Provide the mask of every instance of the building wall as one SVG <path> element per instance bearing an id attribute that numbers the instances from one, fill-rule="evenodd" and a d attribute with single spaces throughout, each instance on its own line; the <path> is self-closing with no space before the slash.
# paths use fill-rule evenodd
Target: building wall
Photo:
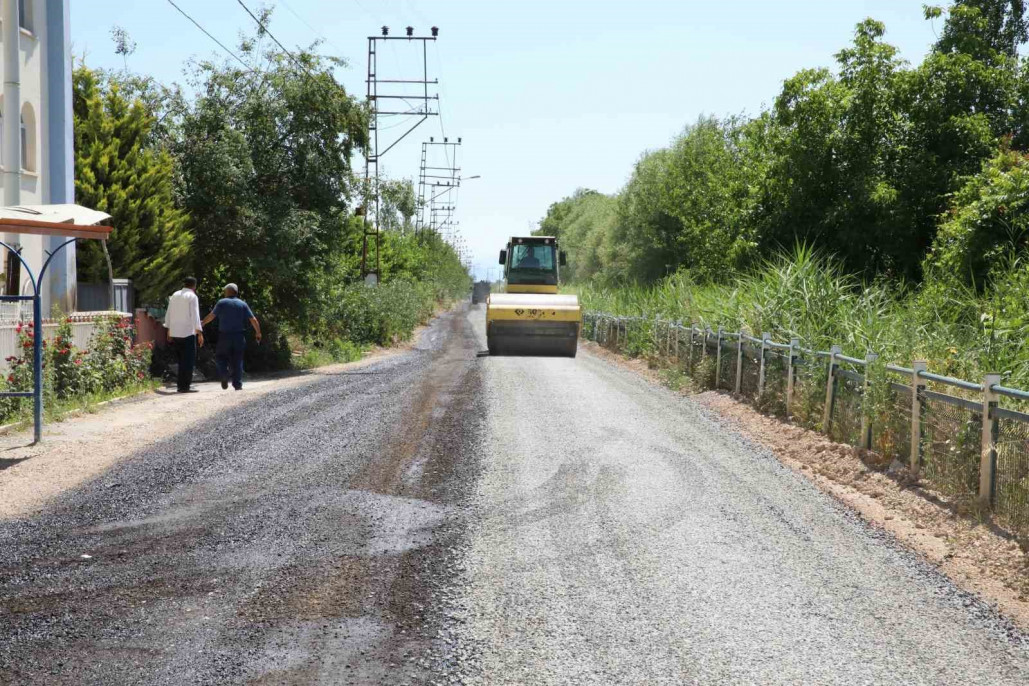
<path id="1" fill-rule="evenodd" d="M 22 161 L 19 205 L 74 203 L 74 172 L 71 88 L 71 70 L 69 0 L 20 0 L 26 4 L 26 25 L 20 31 L 20 106 L 17 113 L 25 121 L 28 157 Z M 44 312 L 49 313 L 55 303 L 68 313 L 75 310 L 75 252 L 73 243 L 56 258 L 42 287 Z M 65 239 L 4 233 L 5 243 L 22 245 L 22 254 L 37 273 L 43 265 L 45 250 L 54 250 Z M 27 274 L 22 270 L 22 294 L 28 294 L 31 289 Z M 17 111 L 0 98 L 3 118 Z M 0 165 L 6 169 L 9 155 L 7 150 L 0 150 Z M 5 76 L 6 66 L 0 59 L 0 80 Z M 0 176 L 0 194 L 7 179 Z M 0 0 L 4 4 L 19 0 Z M 0 46 L 4 39 L 0 30 Z"/>

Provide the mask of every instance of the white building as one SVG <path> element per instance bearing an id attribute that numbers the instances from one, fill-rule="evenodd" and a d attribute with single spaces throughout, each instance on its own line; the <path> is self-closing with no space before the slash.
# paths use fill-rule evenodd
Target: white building
<path id="1" fill-rule="evenodd" d="M 0 186 L 3 207 L 74 203 L 73 129 L 69 0 L 0 0 L 0 44 L 3 50 L 0 65 L 3 87 L 0 103 Z M 42 290 L 43 313 L 49 313 L 55 303 L 68 313 L 76 310 L 76 291 L 75 248 L 74 243 L 59 254 L 49 269 Z M 2 241 L 22 249 L 22 254 L 36 273 L 42 265 L 46 250 L 52 250 L 66 240 L 60 237 L 2 233 Z M 28 277 L 16 258 L 4 248 L 0 268 L 4 276 L 0 283 L 3 294 L 30 294 Z"/>

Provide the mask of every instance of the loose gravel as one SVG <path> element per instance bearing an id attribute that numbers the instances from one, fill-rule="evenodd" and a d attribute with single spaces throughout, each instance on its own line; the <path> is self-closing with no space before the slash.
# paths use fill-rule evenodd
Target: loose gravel
<path id="1" fill-rule="evenodd" d="M 82 486 L 66 492 L 41 513 L 0 522 L 0 684 L 398 683 L 426 681 L 453 652 L 440 642 L 456 544 L 462 535 L 462 496 L 474 481 L 480 449 L 480 377 L 472 338 L 457 315 L 443 316 L 409 352 L 239 403 L 191 429 L 150 445 Z"/>
<path id="2" fill-rule="evenodd" d="M 988 607 L 753 444 L 726 429 L 690 401 L 586 353 L 577 359 L 476 357 L 485 346 L 481 308 L 441 318 L 412 351 L 350 371 L 256 397 L 143 449 L 43 508 L 0 522 L 0 684 L 207 684 L 640 684 L 731 683 L 1022 684 L 1029 670 L 1029 649 L 1023 636 Z"/>
<path id="3" fill-rule="evenodd" d="M 680 684 L 684 683 L 951 684 L 1024 684 L 1029 668 L 1029 650 L 1021 634 L 974 596 L 959 590 L 932 567 L 779 463 L 770 453 L 728 432 L 690 401 L 596 358 L 581 353 L 579 359 L 489 358 L 485 366 L 488 427 L 483 466 L 474 501 L 475 515 L 465 556 L 457 641 L 474 648 L 476 659 L 461 675 L 470 684 Z"/>

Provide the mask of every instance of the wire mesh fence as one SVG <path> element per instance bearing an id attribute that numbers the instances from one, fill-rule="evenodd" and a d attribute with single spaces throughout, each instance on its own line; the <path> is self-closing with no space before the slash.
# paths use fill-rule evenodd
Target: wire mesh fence
<path id="1" fill-rule="evenodd" d="M 735 388 L 737 345 L 731 341 L 723 341 L 721 345 L 721 354 L 718 372 L 718 388 L 725 389 L 731 390 Z"/>
<path id="2" fill-rule="evenodd" d="M 907 464 L 911 453 L 912 404 L 910 387 L 894 382 L 889 382 L 889 388 L 885 392 L 885 400 L 882 407 L 876 409 L 871 419 L 872 427 L 872 450 L 888 460 L 899 460 Z"/>
<path id="3" fill-rule="evenodd" d="M 828 375 L 825 361 L 816 357 L 806 357 L 795 360 L 795 384 L 791 412 L 796 423 L 807 428 L 815 430 L 820 430 L 823 416 L 826 385 Z"/>
<path id="4" fill-rule="evenodd" d="M 764 387 L 757 400 L 756 405 L 759 410 L 777 416 L 786 416 L 787 410 L 786 399 L 789 364 L 789 354 L 784 354 L 774 350 L 767 350 L 765 354 L 765 370 Z"/>
<path id="5" fill-rule="evenodd" d="M 982 445 L 982 411 L 960 403 L 962 399 L 927 390 L 919 390 L 919 400 L 921 419 L 921 474 L 925 481 L 935 489 L 948 496 L 961 501 L 973 500 L 978 494 L 978 474 Z"/>
<path id="6" fill-rule="evenodd" d="M 996 466 L 994 490 L 994 510 L 1011 528 L 1018 530 L 1029 530 L 1029 414 L 1003 410 L 997 420 L 996 443 Z"/>
<path id="7" fill-rule="evenodd" d="M 760 359 L 761 349 L 745 341 L 742 347 L 742 362 L 740 368 L 740 394 L 744 397 L 752 401 L 757 399 L 760 369 Z"/>
<path id="8" fill-rule="evenodd" d="M 830 418 L 829 435 L 834 441 L 855 446 L 859 446 L 861 442 L 861 436 L 863 405 L 863 395 L 864 375 L 853 371 L 837 367 L 834 371 L 834 381 L 833 404 Z"/>

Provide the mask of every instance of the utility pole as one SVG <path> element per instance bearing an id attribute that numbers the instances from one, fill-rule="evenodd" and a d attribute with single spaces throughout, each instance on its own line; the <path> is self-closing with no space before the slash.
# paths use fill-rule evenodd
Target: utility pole
<path id="1" fill-rule="evenodd" d="M 413 27 L 406 27 L 404 36 L 389 36 L 389 26 L 382 26 L 380 36 L 368 36 L 367 83 L 367 100 L 370 111 L 368 144 L 365 157 L 363 204 L 358 210 L 363 219 L 364 232 L 362 250 L 361 271 L 367 283 L 377 283 L 380 269 L 380 221 L 379 160 L 431 116 L 439 116 L 438 108 L 433 112 L 432 102 L 440 99 L 437 92 L 430 93 L 430 86 L 438 86 L 438 79 L 428 79 L 427 44 L 438 39 L 438 27 L 431 27 L 431 36 L 415 36 Z M 399 41 L 421 46 L 422 78 L 381 78 L 378 69 L 378 49 L 380 44 L 389 41 Z M 415 119 L 411 126 L 398 136 L 388 141 L 380 140 L 381 120 L 388 118 Z M 370 259 L 370 244 L 375 252 Z"/>
<path id="2" fill-rule="evenodd" d="M 427 227 L 437 231 L 437 223 L 433 215 L 440 212 L 437 201 L 445 196 L 444 203 L 449 206 L 453 205 L 452 191 L 461 185 L 460 168 L 457 163 L 458 148 L 463 143 L 460 137 L 456 142 L 450 142 L 446 136 L 442 141 L 436 141 L 434 137 L 430 137 L 429 141 L 423 141 L 419 177 L 419 193 L 418 198 L 419 218 L 417 224 L 419 231 L 424 231 Z M 426 212 L 429 216 L 428 224 L 426 220 Z"/>

